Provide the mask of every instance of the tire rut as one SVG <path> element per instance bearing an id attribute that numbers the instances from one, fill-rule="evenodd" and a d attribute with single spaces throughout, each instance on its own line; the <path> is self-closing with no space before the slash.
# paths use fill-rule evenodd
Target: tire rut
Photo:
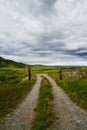
<path id="1" fill-rule="evenodd" d="M 53 110 L 55 113 L 57 117 L 57 119 L 56 119 L 53 127 L 52 130 L 87 130 L 87 112 L 83 110 L 77 106 L 76 107 L 75 103 L 73 103 L 64 91 L 58 86 L 57 85 L 55 81 L 51 78 L 45 74 L 41 75 L 45 77 L 50 81 L 50 82 L 52 86 L 53 94 L 54 98 L 53 103 Z"/>
<path id="2" fill-rule="evenodd" d="M 35 114 L 34 109 L 36 108 L 38 96 L 39 95 L 39 91 L 41 82 L 42 79 L 40 75 L 37 75 L 37 79 L 36 83 L 31 91 L 28 95 L 24 100 L 18 107 L 15 111 L 12 117 L 7 118 L 4 126 L 1 130 L 30 130 L 32 126 L 32 122 L 34 118 Z"/>

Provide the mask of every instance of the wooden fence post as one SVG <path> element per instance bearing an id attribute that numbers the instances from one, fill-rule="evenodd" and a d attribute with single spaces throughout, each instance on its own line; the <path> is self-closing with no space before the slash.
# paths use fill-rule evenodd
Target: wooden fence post
<path id="1" fill-rule="evenodd" d="M 31 70 L 29 66 L 28 74 L 29 82 L 31 79 Z"/>
<path id="2" fill-rule="evenodd" d="M 60 67 L 59 72 L 59 79 L 62 80 L 62 69 Z"/>

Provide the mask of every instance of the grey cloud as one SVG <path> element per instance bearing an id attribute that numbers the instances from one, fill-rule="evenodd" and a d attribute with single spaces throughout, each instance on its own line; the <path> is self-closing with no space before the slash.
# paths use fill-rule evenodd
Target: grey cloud
<path id="1" fill-rule="evenodd" d="M 86 60 L 87 56 L 87 49 L 83 48 L 78 48 L 80 49 L 70 50 L 72 51 L 68 50 L 64 53 L 75 56 L 78 56 L 82 58 L 85 58 Z"/>
<path id="2" fill-rule="evenodd" d="M 36 46 L 30 49 L 33 51 L 62 51 L 65 45 L 62 43 L 57 43 L 53 44 L 55 43 L 50 43 L 49 41 L 45 41 L 45 43 L 41 42 L 43 43 L 39 44 Z M 44 47 L 43 45 L 44 43 Z"/>
<path id="3" fill-rule="evenodd" d="M 38 0 L 43 4 L 41 5 L 45 7 L 43 8 L 47 7 L 51 8 L 52 7 L 56 4 L 57 0 Z"/>
<path id="4" fill-rule="evenodd" d="M 37 0 L 36 3 L 39 3 L 34 6 L 33 7 L 35 8 L 31 9 L 33 13 L 37 14 L 36 15 L 37 17 L 37 15 L 42 17 L 46 17 L 44 18 L 49 17 L 51 17 L 49 16 L 55 12 L 54 7 L 55 3 L 56 5 L 57 0 Z M 38 7 L 38 5 L 39 5 L 39 6 Z"/>
<path id="5" fill-rule="evenodd" d="M 87 0 L 83 0 L 85 1 L 83 2 L 80 0 L 76 1 L 76 0 L 69 1 L 71 0 L 31 0 L 18 0 L 13 0 L 3 1 L 1 0 L 0 3 L 0 55 L 4 55 L 6 58 L 6 56 L 10 58 L 14 57 L 15 61 L 17 57 L 17 60 L 22 61 L 26 63 L 38 63 L 51 64 L 53 59 L 53 64 L 68 64 L 66 63 L 72 64 L 72 59 L 74 60 L 76 64 L 86 64 L 87 52 L 87 29 L 86 31 L 87 23 Z"/>

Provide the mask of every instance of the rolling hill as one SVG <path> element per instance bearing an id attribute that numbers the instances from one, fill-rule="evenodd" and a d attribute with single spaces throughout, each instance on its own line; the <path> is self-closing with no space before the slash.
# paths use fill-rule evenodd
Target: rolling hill
<path id="1" fill-rule="evenodd" d="M 18 68 L 22 68 L 26 66 L 28 66 L 28 65 L 21 63 L 17 62 L 7 59 L 6 59 L 2 57 L 0 57 L 0 67 L 5 67 L 9 68 L 12 67 L 10 68 L 14 67 Z"/>

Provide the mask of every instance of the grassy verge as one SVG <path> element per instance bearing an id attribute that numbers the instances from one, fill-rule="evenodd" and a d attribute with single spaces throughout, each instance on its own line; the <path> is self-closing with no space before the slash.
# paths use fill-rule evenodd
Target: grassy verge
<path id="1" fill-rule="evenodd" d="M 49 83 L 46 79 L 43 79 L 41 86 L 40 91 L 38 102 L 36 110 L 36 116 L 33 122 L 33 125 L 32 130 L 45 130 L 43 129 L 47 130 L 45 129 L 50 128 L 51 124 L 52 125 L 54 117 L 54 115 L 52 111 L 52 100 L 53 98 L 52 93 L 52 89 Z"/>
<path id="2" fill-rule="evenodd" d="M 87 109 L 87 81 L 84 82 L 84 80 L 79 80 L 81 81 L 77 80 L 71 80 L 73 81 L 67 80 L 62 80 L 64 81 L 59 81 L 58 83 L 64 90 L 75 103 L 76 101 L 77 105 L 79 105 L 81 108 L 86 109 Z"/>
<path id="3" fill-rule="evenodd" d="M 27 93 L 31 90 L 33 85 L 35 83 L 35 79 L 36 78 L 32 79 L 32 81 L 28 81 L 20 82 L 21 81 L 19 76 L 23 74 L 24 73 L 20 71 L 19 73 L 18 71 L 16 72 L 13 70 L 8 71 L 8 73 L 6 73 L 7 71 L 8 70 L 1 72 L 0 85 L 0 122 L 4 121 L 4 117 L 8 114 L 13 111 L 14 107 L 15 109 L 16 107 L 23 99 Z"/>

